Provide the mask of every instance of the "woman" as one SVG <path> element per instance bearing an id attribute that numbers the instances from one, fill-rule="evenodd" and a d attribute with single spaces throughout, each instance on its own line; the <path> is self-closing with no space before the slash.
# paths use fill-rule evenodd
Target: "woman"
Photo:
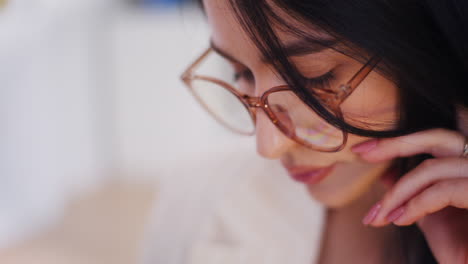
<path id="1" fill-rule="evenodd" d="M 195 96 L 216 119 L 236 132 L 256 135 L 258 153 L 266 158 L 280 160 L 293 179 L 305 184 L 313 197 L 329 208 L 319 263 L 380 263 L 468 263 L 468 131 L 462 128 L 465 108 L 468 104 L 468 52 L 466 45 L 468 38 L 467 1 L 449 0 L 390 1 L 386 0 L 322 0 L 300 1 L 274 0 L 204 0 L 202 4 L 212 29 L 211 46 L 184 74 L 183 78 Z M 213 58 L 230 65 L 232 77 L 202 69 L 203 64 Z"/>

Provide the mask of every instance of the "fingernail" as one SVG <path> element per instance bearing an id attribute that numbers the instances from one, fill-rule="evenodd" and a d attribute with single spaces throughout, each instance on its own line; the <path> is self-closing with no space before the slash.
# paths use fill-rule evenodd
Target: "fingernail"
<path id="1" fill-rule="evenodd" d="M 362 222 L 364 225 L 368 225 L 374 220 L 378 213 L 381 207 L 382 206 L 380 202 L 376 204 L 370 209 L 370 210 L 367 215 L 363 218 Z"/>
<path id="2" fill-rule="evenodd" d="M 403 215 L 405 210 L 403 206 L 400 207 L 394 210 L 390 213 L 389 214 L 386 218 L 387 221 L 389 222 L 393 222 L 395 221 Z"/>
<path id="3" fill-rule="evenodd" d="M 356 153 L 364 153 L 369 151 L 373 149 L 377 146 L 377 141 L 375 138 L 374 140 L 366 141 L 368 142 L 361 143 L 352 147 L 351 150 Z"/>

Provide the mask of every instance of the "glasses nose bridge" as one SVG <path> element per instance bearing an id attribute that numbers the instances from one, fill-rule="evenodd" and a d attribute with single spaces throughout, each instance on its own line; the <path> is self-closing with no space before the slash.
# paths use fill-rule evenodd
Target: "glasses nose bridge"
<path id="1" fill-rule="evenodd" d="M 271 121 L 275 124 L 278 122 L 277 118 L 269 111 L 269 107 L 265 101 L 263 97 L 253 97 L 246 95 L 243 96 L 244 103 L 245 101 L 250 111 L 253 119 L 256 124 L 257 114 L 258 113 L 255 109 L 260 109 L 268 116 Z"/>
<path id="2" fill-rule="evenodd" d="M 262 99 L 261 97 L 256 97 L 244 96 L 244 101 L 247 103 L 248 107 L 253 108 L 263 108 L 267 107 L 267 106 L 263 104 Z"/>

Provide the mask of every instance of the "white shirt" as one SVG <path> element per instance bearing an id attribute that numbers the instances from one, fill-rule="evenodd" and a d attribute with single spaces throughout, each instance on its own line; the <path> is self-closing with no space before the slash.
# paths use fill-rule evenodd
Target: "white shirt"
<path id="1" fill-rule="evenodd" d="M 168 264 L 257 264 L 261 263 L 276 264 L 312 264 L 317 260 L 325 213 L 323 208 L 309 196 L 304 186 L 293 181 L 277 161 L 267 161 L 260 158 L 250 150 L 214 152 L 182 163 L 170 173 L 178 180 L 166 182 L 161 191 L 161 198 L 156 208 L 147 246 L 144 263 L 149 264 L 163 263 Z"/>

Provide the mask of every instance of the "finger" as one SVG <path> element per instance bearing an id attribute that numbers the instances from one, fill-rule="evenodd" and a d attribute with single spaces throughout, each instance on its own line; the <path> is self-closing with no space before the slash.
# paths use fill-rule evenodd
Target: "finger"
<path id="1" fill-rule="evenodd" d="M 377 139 L 366 142 L 353 147 L 352 150 L 356 153 L 360 154 L 362 158 L 370 162 L 379 162 L 400 157 L 407 157 L 419 154 L 425 153 L 433 155 L 435 157 L 440 157 L 459 156 L 463 151 L 465 141 L 465 137 L 458 132 L 444 129 L 432 129 L 400 137 L 383 139 Z"/>
<path id="2" fill-rule="evenodd" d="M 444 209 L 445 207 L 452 206 L 459 208 L 468 208 L 468 179 L 464 178 L 445 180 L 436 183 L 419 194 L 406 203 L 401 209 L 397 209 L 400 216 L 395 219 L 392 219 L 394 224 L 402 226 L 405 225 L 410 225 L 428 215 Z"/>
<path id="3" fill-rule="evenodd" d="M 442 158 L 438 159 L 430 159 L 423 162 L 417 167 L 402 177 L 384 196 L 380 203 L 379 211 L 372 222 L 372 225 L 377 226 L 382 226 L 389 223 L 386 218 L 389 213 L 405 203 L 431 185 L 438 181 L 454 178 L 468 178 L 468 160 L 459 158 Z"/>

